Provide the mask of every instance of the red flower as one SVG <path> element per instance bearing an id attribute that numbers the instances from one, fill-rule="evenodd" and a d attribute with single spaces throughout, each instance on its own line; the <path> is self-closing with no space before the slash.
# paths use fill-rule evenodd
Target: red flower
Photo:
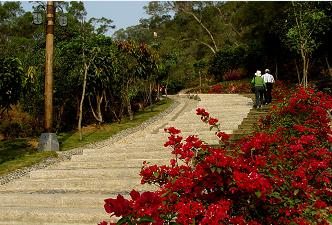
<path id="1" fill-rule="evenodd" d="M 131 210 L 130 205 L 128 200 L 124 199 L 124 197 L 123 196 L 119 194 L 116 199 L 109 198 L 104 200 L 105 202 L 104 207 L 106 212 L 112 214 L 113 214 L 118 217 L 122 216 L 126 216 L 131 213 Z"/>
<path id="2" fill-rule="evenodd" d="M 103 222 L 98 223 L 98 225 L 107 225 L 109 224 L 105 221 L 101 221 Z"/>
<path id="3" fill-rule="evenodd" d="M 130 193 L 130 195 L 132 199 L 133 201 L 134 199 L 134 201 L 140 197 L 140 193 L 135 190 L 132 190 Z"/>
<path id="4" fill-rule="evenodd" d="M 319 209 L 321 209 L 327 207 L 327 204 L 323 201 L 318 199 L 318 200 L 315 201 L 314 206 Z"/>
<path id="5" fill-rule="evenodd" d="M 216 124 L 219 120 L 215 118 L 213 118 L 211 117 L 208 121 L 209 125 L 216 125 Z"/>

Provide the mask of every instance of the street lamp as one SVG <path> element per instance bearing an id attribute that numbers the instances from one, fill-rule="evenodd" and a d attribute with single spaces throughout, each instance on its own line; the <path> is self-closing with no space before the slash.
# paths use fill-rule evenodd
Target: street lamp
<path id="1" fill-rule="evenodd" d="M 55 133 L 53 133 L 52 125 L 53 115 L 53 59 L 54 45 L 53 47 L 54 39 L 55 13 L 56 6 L 54 1 L 47 1 L 46 8 L 46 48 L 45 71 L 45 80 L 44 103 L 45 112 L 44 117 L 44 127 L 45 133 L 42 133 L 40 137 L 38 149 L 41 151 L 59 151 L 59 143 Z M 45 9 L 43 5 L 39 5 L 36 10 L 33 14 L 33 24 L 39 25 L 43 23 L 43 15 L 41 8 Z M 62 10 L 59 18 L 59 26 L 67 26 L 67 18 L 64 16 L 62 8 L 58 6 Z"/>

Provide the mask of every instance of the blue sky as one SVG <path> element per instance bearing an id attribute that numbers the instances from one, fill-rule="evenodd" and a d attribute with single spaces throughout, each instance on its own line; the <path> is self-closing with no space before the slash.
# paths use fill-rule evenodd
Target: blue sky
<path id="1" fill-rule="evenodd" d="M 143 6 L 147 5 L 149 1 L 83 1 L 88 14 L 87 16 L 88 18 L 92 17 L 96 17 L 98 18 L 103 17 L 114 20 L 113 24 L 116 25 L 116 29 L 108 31 L 108 35 L 112 35 L 114 31 L 123 28 L 139 24 L 139 19 L 149 17 L 145 13 Z M 25 11 L 31 11 L 32 6 L 35 3 L 27 1 L 22 1 L 21 3 Z"/>

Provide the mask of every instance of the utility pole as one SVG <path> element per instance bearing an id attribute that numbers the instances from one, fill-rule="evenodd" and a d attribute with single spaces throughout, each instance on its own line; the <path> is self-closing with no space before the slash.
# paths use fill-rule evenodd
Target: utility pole
<path id="1" fill-rule="evenodd" d="M 44 113 L 44 131 L 41 135 L 39 143 L 39 151 L 59 151 L 59 144 L 55 133 L 51 133 L 53 132 L 52 122 L 53 124 L 53 72 L 54 44 L 53 46 L 54 40 L 55 12 L 55 1 L 47 1 L 46 12 L 46 48 L 45 71 L 45 75 L 44 106 L 45 108 Z"/>
<path id="2" fill-rule="evenodd" d="M 47 1 L 46 16 L 46 50 L 45 73 L 45 90 L 44 94 L 45 102 L 45 112 L 44 110 L 45 115 L 44 128 L 46 132 L 50 133 L 52 132 L 53 106 L 53 68 L 54 36 L 54 29 L 55 19 L 54 21 L 55 11 L 54 2 L 52 1 Z"/>

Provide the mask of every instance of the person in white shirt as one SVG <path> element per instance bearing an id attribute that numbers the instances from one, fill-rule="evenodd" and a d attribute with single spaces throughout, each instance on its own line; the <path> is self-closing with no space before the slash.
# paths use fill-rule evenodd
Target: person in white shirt
<path id="1" fill-rule="evenodd" d="M 262 79 L 263 78 L 266 85 L 266 91 L 264 93 L 265 104 L 270 104 L 272 101 L 272 93 L 273 83 L 275 82 L 274 78 L 270 73 L 269 69 L 266 69 L 265 72 L 266 73 L 262 75 Z"/>

